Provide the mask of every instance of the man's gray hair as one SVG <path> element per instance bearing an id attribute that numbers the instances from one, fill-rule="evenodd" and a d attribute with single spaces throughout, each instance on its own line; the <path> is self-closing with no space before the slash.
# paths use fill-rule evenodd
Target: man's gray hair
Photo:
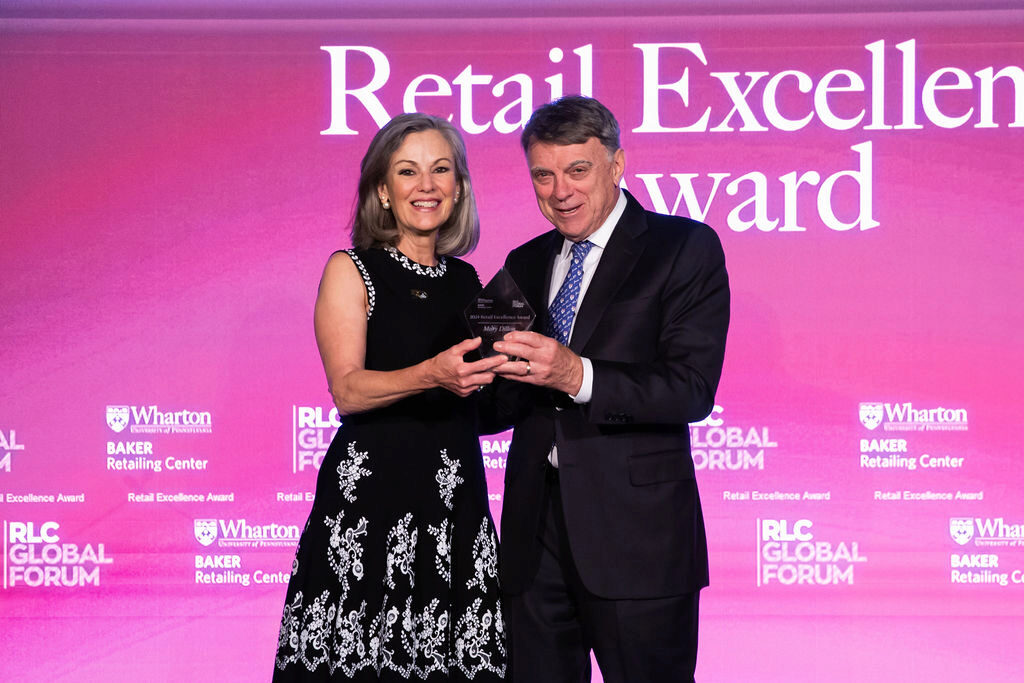
<path id="1" fill-rule="evenodd" d="M 526 125 L 521 137 L 521 143 L 525 153 L 535 141 L 560 145 L 581 144 L 595 136 L 611 156 L 620 149 L 619 126 L 613 114 L 596 99 L 577 95 L 568 95 L 544 105 L 534 112 Z"/>

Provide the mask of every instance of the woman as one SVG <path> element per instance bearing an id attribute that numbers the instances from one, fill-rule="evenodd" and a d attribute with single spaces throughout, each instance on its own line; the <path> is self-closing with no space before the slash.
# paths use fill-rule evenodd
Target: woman
<path id="1" fill-rule="evenodd" d="M 467 340 L 462 312 L 481 287 L 473 267 L 453 257 L 469 252 L 478 241 L 478 220 L 461 137 L 449 122 L 420 113 L 398 116 L 376 134 L 361 164 L 357 210 L 352 232 L 354 249 L 333 254 L 325 267 L 315 307 L 315 331 L 331 394 L 344 420 L 321 465 L 312 510 L 297 550 L 281 627 L 274 680 L 501 680 L 505 672 L 504 632 L 497 580 L 497 547 L 474 418 L 473 392 L 494 379 L 491 370 L 505 359 L 499 356 L 468 363 L 462 357 L 479 346 L 479 338 Z"/>

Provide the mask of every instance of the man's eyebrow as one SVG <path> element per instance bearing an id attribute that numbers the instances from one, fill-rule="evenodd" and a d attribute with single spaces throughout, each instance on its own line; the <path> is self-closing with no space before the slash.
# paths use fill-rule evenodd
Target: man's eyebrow
<path id="1" fill-rule="evenodd" d="M 580 159 L 570 162 L 565 168 L 571 168 L 583 166 L 591 167 L 595 164 L 592 161 L 584 159 Z M 530 168 L 530 173 L 535 173 L 545 171 L 551 171 L 547 166 L 536 166 Z"/>

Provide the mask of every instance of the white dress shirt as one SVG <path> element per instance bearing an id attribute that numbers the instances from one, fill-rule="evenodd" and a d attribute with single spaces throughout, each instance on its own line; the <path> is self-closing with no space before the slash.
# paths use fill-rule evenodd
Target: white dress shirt
<path id="1" fill-rule="evenodd" d="M 599 228 L 586 239 L 593 244 L 583 263 L 583 272 L 576 309 L 578 313 L 597 267 L 616 225 L 624 212 L 626 205 L 626 197 L 620 188 L 618 199 L 612 211 Z M 562 248 L 553 265 L 548 294 L 548 307 L 553 302 L 570 268 L 572 259 L 571 251 L 573 242 L 564 239 Z M 575 396 L 569 395 L 576 404 L 584 404 L 590 401 L 593 388 L 593 370 L 591 361 L 585 357 L 581 357 L 583 368 L 583 378 L 580 390 Z M 557 448 L 553 447 L 548 459 L 553 466 L 557 467 Z M 576 316 L 574 315 L 569 335 L 570 341 L 575 327 Z"/>

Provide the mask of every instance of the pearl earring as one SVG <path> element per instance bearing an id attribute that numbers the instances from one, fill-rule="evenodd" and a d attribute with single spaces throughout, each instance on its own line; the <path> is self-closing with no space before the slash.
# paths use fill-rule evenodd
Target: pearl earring
<path id="1" fill-rule="evenodd" d="M 382 208 L 386 210 L 390 209 L 390 203 L 388 199 L 381 196 L 380 201 L 381 199 Z"/>

